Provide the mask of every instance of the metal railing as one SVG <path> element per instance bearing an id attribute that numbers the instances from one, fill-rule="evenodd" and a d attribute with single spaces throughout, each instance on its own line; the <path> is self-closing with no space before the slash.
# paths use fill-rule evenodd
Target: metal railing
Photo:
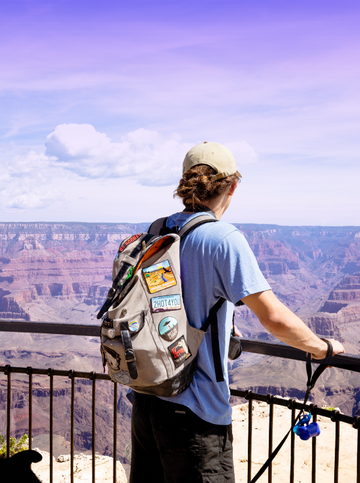
<path id="1" fill-rule="evenodd" d="M 37 369 L 30 367 L 14 367 L 8 365 L 4 366 L 0 366 L 0 372 L 3 372 L 7 377 L 7 397 L 6 422 L 7 428 L 6 435 L 7 457 L 10 456 L 11 412 L 11 374 L 25 374 L 29 375 L 28 382 L 29 408 L 28 416 L 29 426 L 29 449 L 32 449 L 32 442 L 33 428 L 32 424 L 33 414 L 32 403 L 33 381 L 33 375 L 48 375 L 50 388 L 49 397 L 50 401 L 49 410 L 49 433 L 50 449 L 49 453 L 50 457 L 49 482 L 53 483 L 53 441 L 54 429 L 53 425 L 54 407 L 54 377 L 63 377 L 70 378 L 71 382 L 71 392 L 70 455 L 70 472 L 71 482 L 74 483 L 74 462 L 75 406 L 75 379 L 88 379 L 92 381 L 92 400 L 91 404 L 92 410 L 91 418 L 92 424 L 92 482 L 95 482 L 95 445 L 96 441 L 95 418 L 95 412 L 96 380 L 103 380 L 111 381 L 109 375 L 90 372 L 67 371 L 52 369 Z M 113 392 L 114 396 L 113 401 L 113 480 L 116 483 L 117 425 L 117 403 L 118 387 L 117 383 L 112 383 L 114 387 Z"/>
<path id="2" fill-rule="evenodd" d="M 91 401 L 92 413 L 91 417 L 92 425 L 92 483 L 96 482 L 95 457 L 95 438 L 96 380 L 109 380 L 113 386 L 113 481 L 116 482 L 117 470 L 116 466 L 117 444 L 117 413 L 118 385 L 110 380 L 109 375 L 92 372 L 70 371 L 51 369 L 37 369 L 30 367 L 14 367 L 8 365 L 0 367 L 0 372 L 4 373 L 7 379 L 6 390 L 6 433 L 7 455 L 9 457 L 10 447 L 11 421 L 11 397 L 12 391 L 11 374 L 26 374 L 28 378 L 28 388 L 29 406 L 28 410 L 29 450 L 32 446 L 33 422 L 33 404 L 32 400 L 33 384 L 33 375 L 48 375 L 50 388 L 49 397 L 49 423 L 50 457 L 49 482 L 53 483 L 53 444 L 54 428 L 53 424 L 54 408 L 54 377 L 70 378 L 71 382 L 70 457 L 70 481 L 74 483 L 74 459 L 75 447 L 74 443 L 75 425 L 75 385 L 76 379 L 88 379 L 92 381 Z M 357 432 L 357 462 L 355 483 L 360 483 L 360 417 L 353 417 L 342 414 L 338 411 L 320 408 L 313 404 L 305 405 L 295 400 L 282 398 L 269 394 L 263 395 L 231 388 L 231 396 L 248 399 L 247 481 L 250 482 L 252 474 L 253 438 L 253 416 L 252 401 L 261 401 L 269 404 L 269 421 L 268 450 L 269 456 L 273 450 L 273 436 L 274 414 L 273 409 L 275 405 L 286 407 L 291 411 L 292 425 L 296 417 L 296 410 L 304 409 L 312 413 L 315 422 L 318 415 L 326 417 L 335 423 L 334 474 L 334 483 L 339 483 L 340 427 L 340 422 L 352 425 Z M 0 321 L 0 331 L 11 332 L 23 332 L 64 335 L 99 336 L 99 325 L 78 325 L 34 322 Z M 295 360 L 305 361 L 306 353 L 282 344 L 248 339 L 242 339 L 243 351 Z M 333 367 L 360 372 L 360 357 L 342 354 L 334 357 L 332 363 Z M 295 436 L 292 431 L 291 435 L 290 466 L 289 483 L 294 483 L 295 473 Z M 316 483 L 316 438 L 312 438 L 312 462 L 311 483 Z M 268 482 L 272 483 L 272 464 L 268 470 Z"/>

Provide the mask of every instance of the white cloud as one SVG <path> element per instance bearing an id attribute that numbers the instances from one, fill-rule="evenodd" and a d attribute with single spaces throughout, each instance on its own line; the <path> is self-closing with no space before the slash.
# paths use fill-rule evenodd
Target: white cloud
<path id="1" fill-rule="evenodd" d="M 46 208 L 53 204 L 58 198 L 60 194 L 56 192 L 47 190 L 43 191 L 36 188 L 28 192 L 24 192 L 20 194 L 16 193 L 9 197 L 4 206 L 9 209 L 21 209 L 19 210 L 28 209 L 41 209 Z"/>
<path id="2" fill-rule="evenodd" d="M 71 171 L 82 177 L 93 178 L 135 177 L 139 184 L 151 186 L 166 186 L 176 183 L 181 176 L 181 163 L 186 152 L 192 147 L 192 143 L 182 142 L 177 134 L 165 136 L 155 131 L 139 129 L 122 137 L 121 142 L 113 142 L 105 134 L 97 132 L 93 126 L 88 124 L 64 124 L 59 126 L 47 137 L 46 146 L 46 155 L 51 156 L 55 165 Z M 235 157 L 241 159 L 243 164 L 256 160 L 256 155 L 252 147 L 242 141 L 228 144 L 234 153 Z"/>
<path id="3" fill-rule="evenodd" d="M 22 177 L 31 175 L 40 175 L 44 174 L 44 170 L 48 170 L 50 166 L 50 162 L 55 160 L 55 158 L 52 158 L 41 153 L 37 153 L 34 151 L 30 151 L 26 156 L 22 156 L 18 155 L 13 157 L 7 166 L 8 172 L 11 176 Z"/>
<path id="4" fill-rule="evenodd" d="M 2 168 L 0 172 L 0 201 L 7 210 L 23 210 L 48 208 L 57 201 L 66 202 L 73 197 L 72 188 L 77 192 L 92 191 L 93 181 L 104 186 L 114 185 L 109 181 L 123 178 L 123 183 L 130 183 L 136 191 L 136 185 L 163 187 L 175 186 L 181 177 L 182 160 L 186 152 L 192 147 L 193 143 L 183 142 L 178 134 L 164 135 L 156 131 L 141 129 L 129 133 L 121 138 L 120 142 L 114 142 L 104 133 L 99 133 L 91 124 L 63 124 L 57 126 L 53 132 L 49 134 L 42 152 L 31 151 L 26 154 L 13 156 L 7 159 L 6 153 L 2 153 L 0 161 Z M 232 151 L 240 166 L 253 162 L 257 159 L 254 149 L 244 141 L 226 143 Z"/>
<path id="5" fill-rule="evenodd" d="M 93 126 L 88 124 L 64 124 L 56 127 L 55 131 L 48 136 L 45 145 L 47 155 L 53 158 L 53 165 L 69 170 L 82 177 L 89 178 L 99 178 L 136 177 L 140 184 L 151 185 L 170 185 L 179 179 L 182 155 L 191 147 L 188 143 L 181 143 L 176 135 L 167 138 L 159 133 L 142 129 L 130 133 L 123 137 L 121 142 L 112 142 L 105 134 L 97 132 Z"/>
<path id="6" fill-rule="evenodd" d="M 0 201 L 5 210 L 19 210 L 40 209 L 45 208 L 51 205 L 63 195 L 52 185 L 54 179 L 58 173 L 53 169 L 51 163 L 56 159 L 34 151 L 30 151 L 27 155 L 17 155 L 8 160 L 2 155 L 1 165 L 0 188 Z"/>

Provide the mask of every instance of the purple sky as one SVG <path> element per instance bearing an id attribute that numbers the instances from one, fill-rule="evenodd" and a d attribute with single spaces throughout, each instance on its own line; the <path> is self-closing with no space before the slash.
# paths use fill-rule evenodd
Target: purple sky
<path id="1" fill-rule="evenodd" d="M 0 3 L 0 221 L 90 221 L 126 222 L 148 221 L 181 208 L 179 201 L 172 201 L 172 193 L 180 176 L 183 156 L 192 145 L 205 140 L 223 142 L 234 151 L 243 180 L 226 216 L 229 221 L 297 225 L 360 225 L 359 203 L 360 159 L 360 3 L 356 1 L 187 1 L 176 2 L 122 1 L 14 1 Z"/>

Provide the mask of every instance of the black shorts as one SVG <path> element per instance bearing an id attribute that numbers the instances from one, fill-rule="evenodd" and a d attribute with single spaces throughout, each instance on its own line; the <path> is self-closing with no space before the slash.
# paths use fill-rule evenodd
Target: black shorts
<path id="1" fill-rule="evenodd" d="M 156 397 L 135 393 L 132 416 L 132 454 L 130 483 L 144 483 L 148 482 L 167 483 L 235 483 L 233 464 L 232 439 L 232 430 L 231 425 L 225 426 L 208 423 L 197 416 L 185 406 L 162 400 Z"/>

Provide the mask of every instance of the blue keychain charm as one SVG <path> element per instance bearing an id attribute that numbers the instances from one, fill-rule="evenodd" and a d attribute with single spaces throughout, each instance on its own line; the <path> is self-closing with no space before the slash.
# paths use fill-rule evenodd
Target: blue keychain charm
<path id="1" fill-rule="evenodd" d="M 307 440 L 311 437 L 315 437 L 319 435 L 320 433 L 320 429 L 318 423 L 315 422 L 309 423 L 311 419 L 311 413 L 307 414 L 306 414 L 300 418 L 299 422 L 294 426 L 293 431 L 293 432 L 299 436 L 301 440 Z"/>

